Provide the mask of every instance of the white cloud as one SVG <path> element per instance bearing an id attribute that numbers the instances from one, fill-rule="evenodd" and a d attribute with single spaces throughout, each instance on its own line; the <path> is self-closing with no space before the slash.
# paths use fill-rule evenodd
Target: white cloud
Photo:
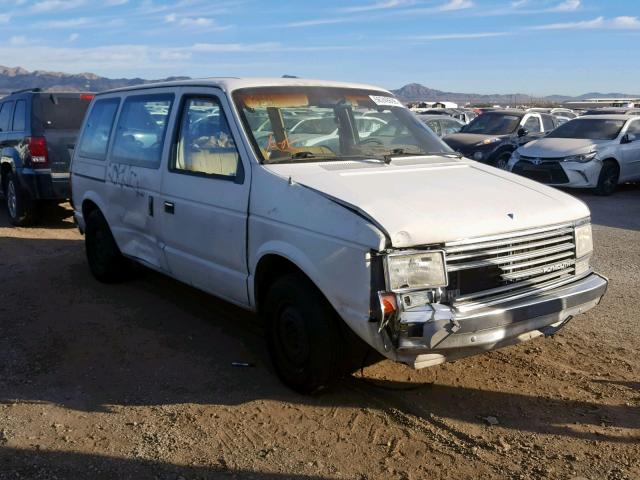
<path id="1" fill-rule="evenodd" d="M 550 9 L 550 11 L 561 12 L 566 12 L 575 11 L 579 9 L 581 5 L 581 0 L 565 0 L 554 7 Z"/>
<path id="2" fill-rule="evenodd" d="M 474 6 L 474 2 L 471 0 L 450 0 L 436 8 L 440 11 L 453 11 L 472 8 Z"/>
<path id="3" fill-rule="evenodd" d="M 93 21 L 91 19 L 82 17 L 65 20 L 55 20 L 39 22 L 35 23 L 34 26 L 41 28 L 60 29 L 64 29 L 76 27 L 82 27 L 87 26 L 93 24 Z"/>
<path id="4" fill-rule="evenodd" d="M 411 0 L 387 0 L 385 1 L 381 1 L 374 3 L 360 6 L 352 7 L 348 7 L 340 9 L 340 11 L 352 13 L 361 12 L 381 10 L 390 9 L 408 5 L 415 3 Z"/>
<path id="5" fill-rule="evenodd" d="M 191 27 L 209 27 L 215 25 L 212 19 L 201 17 L 197 18 L 184 18 L 180 19 L 179 24 L 180 26 Z"/>
<path id="6" fill-rule="evenodd" d="M 9 14 L 0 14 L 0 24 L 5 24 L 9 23 L 11 19 L 11 15 Z"/>
<path id="7" fill-rule="evenodd" d="M 76 41 L 79 37 L 79 34 L 77 33 L 71 33 L 68 38 L 68 42 L 72 43 Z"/>
<path id="8" fill-rule="evenodd" d="M 77 8 L 85 4 L 85 0 L 44 0 L 35 3 L 32 7 L 31 10 L 36 13 L 40 13 L 54 11 L 67 10 Z"/>
<path id="9" fill-rule="evenodd" d="M 9 40 L 9 44 L 11 45 L 18 46 L 25 45 L 29 42 L 25 36 L 11 36 Z"/>
<path id="10" fill-rule="evenodd" d="M 337 17 L 333 18 L 329 18 L 315 19 L 300 21 L 293 22 L 282 25 L 283 26 L 292 28 L 314 26 L 336 24 L 357 21 L 359 20 L 356 18 Z"/>
<path id="11" fill-rule="evenodd" d="M 610 19 L 601 16 L 590 20 L 573 22 L 559 23 L 555 23 L 530 27 L 531 29 L 538 30 L 571 30 L 594 29 L 640 29 L 640 21 L 637 17 L 625 16 L 621 16 Z"/>
<path id="12" fill-rule="evenodd" d="M 486 38 L 506 36 L 511 34 L 508 32 L 480 32 L 476 33 L 454 33 L 446 34 L 424 35 L 408 37 L 405 37 L 410 40 L 427 41 L 447 40 L 460 39 L 469 39 Z"/>
<path id="13" fill-rule="evenodd" d="M 107 6 L 118 6 L 126 4 L 130 1 L 128 0 L 103 0 L 104 4 Z"/>

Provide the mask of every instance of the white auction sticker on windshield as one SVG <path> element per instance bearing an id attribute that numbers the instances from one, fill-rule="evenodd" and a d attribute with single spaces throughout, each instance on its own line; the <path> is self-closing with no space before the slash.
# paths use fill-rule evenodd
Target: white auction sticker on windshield
<path id="1" fill-rule="evenodd" d="M 377 105 L 382 106 L 386 106 L 405 107 L 399 100 L 393 97 L 383 96 L 369 95 L 370 99 Z"/>

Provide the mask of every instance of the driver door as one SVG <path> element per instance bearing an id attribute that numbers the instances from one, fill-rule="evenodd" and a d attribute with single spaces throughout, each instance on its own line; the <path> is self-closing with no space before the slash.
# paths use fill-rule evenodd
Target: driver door
<path id="1" fill-rule="evenodd" d="M 636 140 L 632 142 L 620 145 L 620 149 L 622 158 L 622 166 L 620 174 L 620 181 L 630 181 L 640 179 L 640 119 L 632 121 L 627 129 L 626 134 L 630 134 L 635 135 Z"/>

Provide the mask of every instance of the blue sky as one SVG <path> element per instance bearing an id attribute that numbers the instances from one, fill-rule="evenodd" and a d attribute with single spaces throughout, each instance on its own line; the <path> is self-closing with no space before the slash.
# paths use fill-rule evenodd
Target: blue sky
<path id="1" fill-rule="evenodd" d="M 160 78 L 171 75 L 205 76 L 277 76 L 291 74 L 307 77 L 366 82 L 394 89 L 412 81 L 446 91 L 488 93 L 579 94 L 591 91 L 640 93 L 640 0 L 272 0 L 180 0 L 176 1 L 146 0 L 0 0 L 0 65 L 75 73 L 90 72 L 110 77 Z"/>

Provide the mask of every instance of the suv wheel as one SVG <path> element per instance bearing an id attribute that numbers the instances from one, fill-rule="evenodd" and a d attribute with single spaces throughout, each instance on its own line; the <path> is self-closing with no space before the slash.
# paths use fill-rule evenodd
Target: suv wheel
<path id="1" fill-rule="evenodd" d="M 113 236 L 106 220 L 99 210 L 95 210 L 91 212 L 86 220 L 85 241 L 86 253 L 90 269 L 95 278 L 100 281 L 106 283 L 115 283 L 123 281 L 128 277 L 131 266 L 131 261 L 122 255 Z"/>
<path id="2" fill-rule="evenodd" d="M 345 373 L 344 340 L 337 315 L 318 290 L 302 274 L 289 274 L 277 280 L 269 290 L 265 303 L 264 315 L 267 325 L 268 345 L 271 358 L 278 376 L 288 386 L 299 393 L 310 394 L 332 385 Z"/>
<path id="3" fill-rule="evenodd" d="M 4 189 L 6 205 L 10 221 L 15 226 L 23 226 L 32 222 L 35 217 L 35 205 L 29 194 L 21 189 L 16 177 L 13 173 L 8 173 Z"/>
<path id="4" fill-rule="evenodd" d="M 612 195 L 615 191 L 619 180 L 619 169 L 616 163 L 612 161 L 605 161 L 600 172 L 597 187 L 593 190 L 597 195 L 606 196 Z"/>

